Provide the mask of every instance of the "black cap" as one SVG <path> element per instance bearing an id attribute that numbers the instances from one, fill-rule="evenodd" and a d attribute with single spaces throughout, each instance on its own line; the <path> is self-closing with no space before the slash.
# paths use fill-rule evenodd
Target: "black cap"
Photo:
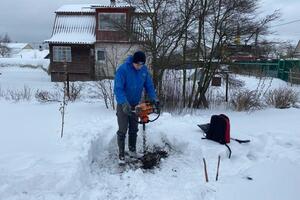
<path id="1" fill-rule="evenodd" d="M 133 63 L 141 64 L 145 64 L 146 60 L 146 56 L 145 56 L 144 52 L 140 51 L 138 51 L 134 53 L 133 58 Z"/>

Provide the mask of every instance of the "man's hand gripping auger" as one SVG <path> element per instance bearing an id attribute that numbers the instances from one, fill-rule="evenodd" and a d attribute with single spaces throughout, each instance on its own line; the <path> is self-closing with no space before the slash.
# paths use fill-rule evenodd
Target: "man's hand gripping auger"
<path id="1" fill-rule="evenodd" d="M 148 122 L 153 122 L 159 118 L 160 114 L 160 108 L 159 108 L 154 104 L 146 101 L 146 102 L 141 103 L 136 106 L 134 111 L 132 112 L 137 115 L 139 119 L 138 123 L 143 124 L 150 123 Z M 157 114 L 157 117 L 151 120 L 150 121 L 149 115 L 155 113 L 153 114 Z"/>
<path id="2" fill-rule="evenodd" d="M 147 150 L 146 145 L 146 136 L 145 127 L 146 123 L 153 122 L 157 120 L 160 116 L 160 110 L 159 106 L 156 105 L 158 104 L 151 103 L 146 101 L 146 102 L 141 103 L 136 106 L 134 111 L 132 111 L 133 113 L 134 114 L 138 116 L 138 123 L 143 124 L 143 150 L 144 154 L 145 154 Z M 151 114 L 157 114 L 157 115 L 154 119 L 150 119 L 149 116 Z"/>

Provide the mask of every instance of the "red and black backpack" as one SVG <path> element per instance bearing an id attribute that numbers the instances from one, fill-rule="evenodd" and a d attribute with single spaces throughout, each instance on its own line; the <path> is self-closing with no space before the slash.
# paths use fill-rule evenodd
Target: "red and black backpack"
<path id="1" fill-rule="evenodd" d="M 208 139 L 218 142 L 221 144 L 225 144 L 230 143 L 230 123 L 229 119 L 226 115 L 222 114 L 218 115 L 213 115 L 211 118 L 209 128 L 207 132 L 205 137 Z"/>
<path id="2" fill-rule="evenodd" d="M 203 135 L 206 137 L 202 139 L 207 139 L 212 140 L 219 143 L 224 145 L 228 148 L 229 152 L 229 159 L 231 156 L 231 151 L 230 147 L 226 144 L 230 143 L 231 138 L 232 139 L 240 143 L 246 143 L 251 141 L 249 140 L 243 140 L 235 139 L 230 137 L 230 122 L 229 118 L 225 115 L 223 114 L 219 114 L 221 115 L 213 115 L 211 118 L 210 123 L 206 124 L 198 125 L 203 131 L 205 134 Z"/>

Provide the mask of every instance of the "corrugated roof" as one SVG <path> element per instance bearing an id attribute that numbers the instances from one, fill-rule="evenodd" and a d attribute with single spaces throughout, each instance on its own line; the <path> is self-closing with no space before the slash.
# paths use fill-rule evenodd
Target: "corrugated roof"
<path id="1" fill-rule="evenodd" d="M 110 0 L 101 1 L 101 4 L 81 4 L 65 5 L 61 6 L 58 10 L 54 11 L 57 13 L 94 13 L 96 8 L 105 8 L 110 7 L 117 8 L 130 7 L 128 4 L 124 3 L 118 3 L 117 1 L 116 5 L 111 5 Z"/>
<path id="2" fill-rule="evenodd" d="M 62 43 L 83 44 L 92 44 L 97 41 L 96 40 L 95 31 L 95 27 L 96 23 L 94 15 L 64 15 L 58 14 L 56 18 L 53 31 L 52 36 L 50 39 L 45 41 L 45 42 L 52 43 Z"/>
<path id="3" fill-rule="evenodd" d="M 60 8 L 55 11 L 56 13 L 63 12 L 68 12 L 73 13 L 84 12 L 91 13 L 95 12 L 95 9 L 91 8 L 91 5 L 89 4 L 76 4 L 72 5 L 64 5 L 60 7 Z"/>

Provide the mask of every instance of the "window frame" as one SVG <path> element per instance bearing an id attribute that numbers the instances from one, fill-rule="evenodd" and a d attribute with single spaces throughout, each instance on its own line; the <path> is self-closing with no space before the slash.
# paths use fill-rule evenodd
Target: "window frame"
<path id="1" fill-rule="evenodd" d="M 53 62 L 72 62 L 72 50 L 71 46 L 54 46 L 52 47 L 53 53 Z"/>
<path id="2" fill-rule="evenodd" d="M 123 23 L 126 23 L 126 13 L 99 13 L 98 16 L 98 30 L 101 31 L 119 31 L 118 27 L 113 27 L 113 24 L 109 24 L 112 26 L 101 27 L 102 24 L 101 21 L 100 17 L 103 16 L 107 15 L 107 16 L 111 15 L 109 16 L 115 16 L 119 15 L 120 16 L 124 16 L 124 21 Z M 122 19 L 123 18 L 120 18 L 120 22 Z M 122 22 L 120 23 L 122 24 Z"/>
<path id="3" fill-rule="evenodd" d="M 95 54 L 96 52 L 96 57 L 95 55 L 96 59 L 96 62 L 103 63 L 107 62 L 106 61 L 106 56 L 107 52 L 106 52 L 105 48 L 97 48 Z M 99 60 L 98 53 L 98 51 L 102 51 L 103 53 L 104 59 L 103 60 Z"/>

